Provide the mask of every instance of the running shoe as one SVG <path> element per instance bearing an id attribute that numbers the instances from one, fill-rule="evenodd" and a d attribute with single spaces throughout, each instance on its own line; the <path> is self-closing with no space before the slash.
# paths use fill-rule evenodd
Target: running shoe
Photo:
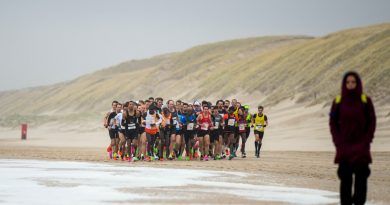
<path id="1" fill-rule="evenodd" d="M 117 160 L 117 153 L 114 152 L 113 155 L 113 159 L 116 160 Z"/>
<path id="2" fill-rule="evenodd" d="M 208 161 L 208 155 L 205 155 L 203 159 L 205 160 L 203 161 Z"/>

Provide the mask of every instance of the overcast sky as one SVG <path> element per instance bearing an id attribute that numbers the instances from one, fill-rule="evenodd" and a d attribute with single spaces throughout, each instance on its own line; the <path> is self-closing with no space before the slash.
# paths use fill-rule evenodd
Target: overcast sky
<path id="1" fill-rule="evenodd" d="M 173 1 L 167 0 L 134 1 L 126 0 L 73 0 L 56 1 L 52 0 L 0 0 L 0 91 L 55 83 L 70 80 L 81 75 L 129 60 L 145 58 L 160 54 L 184 50 L 196 45 L 230 39 L 268 35 L 291 35 L 298 34 L 320 36 L 347 28 L 390 22 L 390 0 L 384 0 L 271 0 L 267 1 L 253 0 L 196 0 L 192 1 L 178 0 Z"/>

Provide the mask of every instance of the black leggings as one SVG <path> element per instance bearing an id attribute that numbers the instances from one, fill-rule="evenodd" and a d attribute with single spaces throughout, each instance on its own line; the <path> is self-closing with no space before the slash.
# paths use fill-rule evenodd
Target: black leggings
<path id="1" fill-rule="evenodd" d="M 147 152 L 150 155 L 148 156 L 153 156 L 154 150 L 154 146 L 156 141 L 157 135 L 152 135 L 148 133 L 146 133 L 147 141 L 148 141 Z"/>
<path id="2" fill-rule="evenodd" d="M 367 180 L 370 174 L 370 170 L 368 164 L 360 164 L 340 163 L 338 170 L 338 176 L 340 179 L 340 199 L 341 205 L 349 205 L 353 204 L 358 205 L 362 205 L 366 202 L 367 186 Z M 354 176 L 354 192 L 352 196 L 353 174 Z"/>
<path id="3" fill-rule="evenodd" d="M 186 145 L 186 152 L 187 156 L 190 156 L 190 148 L 193 147 L 194 133 L 194 131 L 185 131 L 184 133 L 184 137 Z"/>
<path id="4" fill-rule="evenodd" d="M 165 129 L 166 130 L 161 130 L 160 133 L 159 150 L 159 157 L 164 157 L 163 155 L 163 151 L 164 145 L 166 148 L 166 157 L 165 155 L 166 159 L 169 154 L 169 148 L 170 142 L 171 130 Z"/>
<path id="5" fill-rule="evenodd" d="M 240 134 L 242 141 L 241 149 L 241 153 L 245 153 L 245 146 L 247 139 L 246 133 L 240 133 Z"/>
<path id="6" fill-rule="evenodd" d="M 248 139 L 250 135 L 251 128 L 250 127 L 246 127 L 246 138 Z"/>

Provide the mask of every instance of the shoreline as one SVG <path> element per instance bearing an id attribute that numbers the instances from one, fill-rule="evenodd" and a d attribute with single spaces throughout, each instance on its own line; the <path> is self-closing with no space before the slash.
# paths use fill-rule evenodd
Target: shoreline
<path id="1" fill-rule="evenodd" d="M 71 161 L 100 163 L 121 166 L 168 168 L 198 169 L 218 171 L 241 172 L 258 175 L 260 178 L 262 174 L 268 176 L 262 180 L 283 185 L 293 187 L 298 187 L 315 189 L 338 192 L 339 188 L 339 181 L 336 173 L 337 169 L 337 165 L 333 163 L 334 152 L 326 152 L 320 151 L 316 152 L 300 151 L 263 151 L 260 159 L 254 158 L 254 151 L 247 151 L 248 157 L 244 159 L 240 158 L 236 158 L 232 160 L 204 161 L 176 161 L 130 162 L 118 160 L 109 160 L 106 154 L 105 148 L 52 147 L 35 147 L 20 146 L 12 147 L 0 145 L 0 158 L 7 159 L 29 159 L 55 161 Z M 369 202 L 382 203 L 390 202 L 390 197 L 387 193 L 390 186 L 390 177 L 388 174 L 390 170 L 390 152 L 373 152 L 373 164 L 370 165 L 371 171 L 371 175 L 368 181 L 368 196 L 367 198 Z M 243 180 L 242 183 L 250 183 L 254 180 L 248 178 Z"/>

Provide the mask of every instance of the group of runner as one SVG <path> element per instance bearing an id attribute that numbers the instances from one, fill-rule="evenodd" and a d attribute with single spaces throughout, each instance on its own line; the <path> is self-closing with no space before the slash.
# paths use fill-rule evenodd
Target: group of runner
<path id="1" fill-rule="evenodd" d="M 231 102 L 228 100 L 218 100 L 214 106 L 211 102 L 204 101 L 200 102 L 196 101 L 192 104 L 179 101 L 168 100 L 165 104 L 162 98 L 155 98 L 151 97 L 147 100 L 133 101 L 129 101 L 122 104 L 117 101 L 112 101 L 112 110 L 106 114 L 104 121 L 104 125 L 108 130 L 111 142 L 107 150 L 110 159 L 119 159 L 131 161 L 145 160 L 148 161 L 169 159 L 186 160 L 191 160 L 198 159 L 206 161 L 210 159 L 218 160 L 227 158 L 230 160 L 238 156 L 236 153 L 239 148 L 240 137 L 241 139 L 241 145 L 240 150 L 242 158 L 246 158 L 245 144 L 250 134 L 251 128 L 254 128 L 255 140 L 255 156 L 259 158 L 265 128 L 268 124 L 267 116 L 263 114 L 263 107 L 259 105 L 257 114 L 250 115 L 249 110 L 249 106 L 243 105 L 234 98 Z"/>

